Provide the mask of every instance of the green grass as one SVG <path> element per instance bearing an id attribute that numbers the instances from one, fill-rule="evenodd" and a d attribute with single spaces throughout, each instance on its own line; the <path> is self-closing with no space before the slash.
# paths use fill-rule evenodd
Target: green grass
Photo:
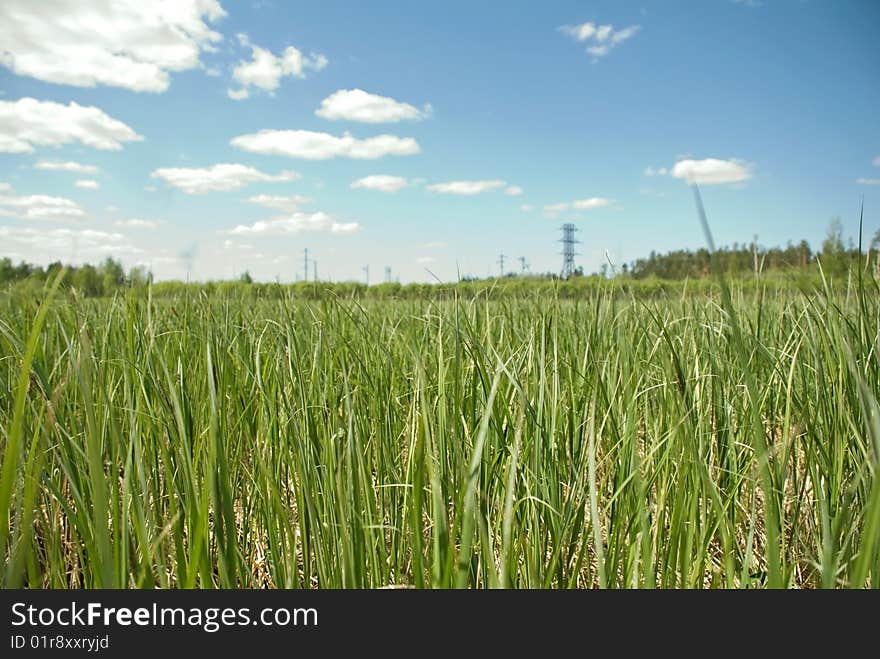
<path id="1" fill-rule="evenodd" d="M 734 283 L 729 291 L 640 298 L 607 284 L 570 301 L 527 291 L 454 300 L 300 300 L 288 292 L 275 301 L 203 294 L 192 288 L 157 300 L 131 294 L 83 301 L 63 292 L 54 298 L 0 297 L 0 447 L 2 458 L 0 541 L 4 587 L 384 587 L 880 587 L 880 406 L 880 295 L 873 279 L 812 292 Z"/>

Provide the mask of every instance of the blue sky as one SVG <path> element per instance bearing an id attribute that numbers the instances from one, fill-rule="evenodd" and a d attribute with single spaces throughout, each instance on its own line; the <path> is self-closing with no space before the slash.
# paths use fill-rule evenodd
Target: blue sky
<path id="1" fill-rule="evenodd" d="M 401 281 L 454 280 L 457 273 L 481 276 L 498 272 L 497 256 L 526 257 L 533 271 L 559 271 L 558 228 L 565 220 L 577 224 L 582 242 L 578 263 L 593 272 L 609 257 L 617 263 L 658 251 L 703 245 L 687 180 L 697 178 L 718 244 L 749 241 L 754 233 L 765 246 L 806 239 L 818 246 L 832 216 L 841 216 L 848 234 L 855 235 L 862 194 L 868 231 L 880 229 L 880 2 L 799 0 L 658 2 L 371 3 L 179 0 L 173 16 L 151 3 L 79 1 L 5 0 L 0 7 L 0 254 L 37 262 L 97 260 L 111 253 L 129 265 L 148 264 L 159 278 L 225 279 L 248 269 L 257 279 L 290 281 L 302 275 L 302 250 L 308 247 L 322 278 L 362 280 L 369 264 L 372 282 L 381 281 L 386 264 Z"/>

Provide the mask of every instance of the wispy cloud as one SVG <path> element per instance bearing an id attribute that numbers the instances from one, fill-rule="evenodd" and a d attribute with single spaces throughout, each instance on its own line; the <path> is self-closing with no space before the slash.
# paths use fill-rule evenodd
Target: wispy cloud
<path id="1" fill-rule="evenodd" d="M 409 183 L 406 178 L 398 176 L 384 175 L 370 175 L 365 177 L 357 179 L 350 184 L 350 188 L 355 189 L 362 189 L 393 193 L 405 188 Z"/>
<path id="2" fill-rule="evenodd" d="M 543 209 L 544 216 L 551 219 L 558 217 L 562 212 L 570 210 L 593 210 L 609 206 L 614 203 L 614 199 L 603 197 L 592 197 L 568 202 L 561 202 L 545 205 Z"/>
<path id="3" fill-rule="evenodd" d="M 150 177 L 160 179 L 188 194 L 202 194 L 213 191 L 229 191 L 236 190 L 250 183 L 261 182 L 282 182 L 295 181 L 301 177 L 298 173 L 290 171 L 283 171 L 276 175 L 267 174 L 249 166 L 235 163 L 219 163 L 207 168 L 160 168 L 153 171 Z"/>
<path id="4" fill-rule="evenodd" d="M 631 38 L 641 29 L 641 25 L 633 25 L 617 30 L 610 24 L 599 25 L 591 21 L 576 25 L 565 25 L 558 29 L 580 44 L 588 44 L 585 51 L 593 56 L 594 60 L 606 56 L 614 48 Z"/>
<path id="5" fill-rule="evenodd" d="M 390 155 L 412 155 L 420 152 L 420 148 L 415 139 L 409 137 L 403 138 L 391 135 L 381 135 L 364 139 L 358 139 L 347 133 L 337 136 L 322 132 L 303 130 L 275 130 L 265 129 L 256 133 L 237 136 L 230 141 L 231 145 L 245 151 L 266 155 L 276 155 L 309 160 L 324 160 L 340 157 L 355 159 L 371 160 Z"/>
<path id="6" fill-rule="evenodd" d="M 443 194 L 450 194 L 464 196 L 471 196 L 479 194 L 504 187 L 507 183 L 503 180 L 496 179 L 494 180 L 465 180 L 437 183 L 426 186 L 427 190 Z"/>
<path id="7" fill-rule="evenodd" d="M 358 222 L 351 222 L 345 223 L 337 221 L 333 216 L 323 212 L 309 213 L 295 212 L 288 215 L 267 220 L 259 221 L 249 225 L 238 225 L 228 232 L 231 235 L 247 236 L 295 234 L 309 232 L 326 232 L 340 234 L 355 232 L 359 227 Z"/>
<path id="8" fill-rule="evenodd" d="M 94 174 L 98 172 L 97 166 L 83 164 L 72 161 L 58 161 L 40 160 L 34 165 L 34 169 L 49 171 L 59 171 L 86 174 Z"/>

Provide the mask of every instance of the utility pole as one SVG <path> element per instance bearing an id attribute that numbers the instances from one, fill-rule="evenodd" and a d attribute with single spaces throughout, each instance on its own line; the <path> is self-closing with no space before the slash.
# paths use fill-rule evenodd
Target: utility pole
<path id="1" fill-rule="evenodd" d="M 304 281 L 307 282 L 308 280 L 308 248 L 304 248 Z"/>
<path id="2" fill-rule="evenodd" d="M 318 280 L 317 271 L 317 262 L 314 260 L 312 260 L 313 270 L 313 280 L 316 284 Z"/>
<path id="3" fill-rule="evenodd" d="M 365 277 L 366 285 L 369 286 L 369 265 L 365 265 L 362 269 L 365 274 Z"/>
<path id="4" fill-rule="evenodd" d="M 504 266 L 505 256 L 503 252 L 499 255 L 498 262 L 500 268 L 500 272 L 502 279 L 504 276 Z"/>
<path id="5" fill-rule="evenodd" d="M 518 259 L 521 265 L 521 273 L 524 274 L 528 268 L 529 267 L 525 256 L 520 256 Z"/>
<path id="6" fill-rule="evenodd" d="M 574 263 L 575 251 L 575 245 L 580 242 L 574 237 L 577 230 L 575 225 L 571 223 L 566 223 L 561 227 L 563 236 L 560 242 L 563 242 L 563 264 L 561 274 L 561 278 L 566 279 L 570 278 L 574 273 L 575 269 Z"/>

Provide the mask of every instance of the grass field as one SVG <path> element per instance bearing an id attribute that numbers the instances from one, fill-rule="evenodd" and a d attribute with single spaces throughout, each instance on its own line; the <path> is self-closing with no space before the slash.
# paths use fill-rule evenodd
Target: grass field
<path id="1" fill-rule="evenodd" d="M 844 587 L 880 586 L 880 412 L 876 400 L 880 386 L 880 298 L 873 284 L 803 292 L 734 287 L 729 302 L 716 292 L 656 299 L 616 293 L 612 283 L 575 301 L 530 294 L 443 301 L 254 300 L 186 293 L 160 299 L 132 293 L 111 299 L 77 300 L 62 290 L 40 310 L 40 299 L 0 298 L 0 420 L 3 454 L 0 496 L 0 552 L 5 558 L 1 585 L 40 587 Z"/>

